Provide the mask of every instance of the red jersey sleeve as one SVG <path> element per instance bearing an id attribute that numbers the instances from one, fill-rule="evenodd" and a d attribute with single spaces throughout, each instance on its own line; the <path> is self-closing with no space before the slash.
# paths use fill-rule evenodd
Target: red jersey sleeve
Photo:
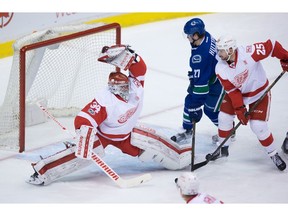
<path id="1" fill-rule="evenodd" d="M 138 55 L 136 58 L 136 62 L 131 65 L 129 69 L 130 73 L 129 75 L 135 78 L 140 81 L 141 85 L 144 86 L 144 77 L 146 73 L 147 69 L 146 65 L 143 59 Z"/>
<path id="2" fill-rule="evenodd" d="M 86 125 L 96 127 L 102 123 L 107 117 L 107 115 L 106 108 L 101 106 L 96 100 L 97 99 L 94 99 L 84 107 L 75 118 L 74 121 L 74 125 L 75 129 L 79 129 L 81 126 L 82 125 Z"/>
<path id="3" fill-rule="evenodd" d="M 275 57 L 279 59 L 288 59 L 288 53 L 282 46 L 278 41 L 272 42 L 270 39 L 265 42 L 261 42 L 253 44 L 254 48 L 254 51 L 252 55 L 251 55 L 254 60 L 256 62 L 264 59 L 271 55 L 273 57 Z"/>
<path id="4" fill-rule="evenodd" d="M 287 50 L 284 49 L 281 44 L 277 41 L 276 40 L 272 54 L 272 57 L 275 57 L 279 59 L 288 59 L 288 54 Z"/>

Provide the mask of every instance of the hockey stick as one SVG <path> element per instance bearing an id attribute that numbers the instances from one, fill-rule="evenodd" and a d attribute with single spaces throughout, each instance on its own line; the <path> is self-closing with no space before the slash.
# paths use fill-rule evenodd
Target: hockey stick
<path id="1" fill-rule="evenodd" d="M 94 163 L 120 187 L 123 188 L 127 188 L 137 186 L 148 181 L 152 178 L 151 174 L 146 174 L 136 177 L 128 179 L 124 179 L 121 177 L 111 168 L 96 154 L 92 151 L 92 156 L 91 158 Z M 47 109 L 38 102 L 36 102 L 37 106 L 52 120 L 59 126 L 60 126 L 62 130 L 69 134 L 74 139 L 76 138 L 73 134 L 56 119 Z"/>
<path id="2" fill-rule="evenodd" d="M 195 169 L 194 168 L 195 152 L 195 142 L 196 126 L 196 122 L 194 121 L 192 122 L 193 126 L 192 141 L 192 145 L 191 160 L 191 171 L 192 173 Z"/>
<path id="3" fill-rule="evenodd" d="M 206 160 L 197 164 L 195 164 L 193 169 L 195 170 L 208 164 L 213 158 L 221 148 L 227 141 L 238 128 L 241 124 L 241 122 L 237 122 L 239 123 L 233 128 L 229 134 L 222 142 L 212 154 L 207 154 L 205 160 L 206 158 Z M 274 81 L 266 90 L 263 94 L 255 103 L 249 110 L 249 111 L 245 113 L 245 116 L 249 115 L 250 113 L 254 111 L 254 110 L 267 94 L 272 88 L 286 72 L 284 71 L 283 70 Z"/>

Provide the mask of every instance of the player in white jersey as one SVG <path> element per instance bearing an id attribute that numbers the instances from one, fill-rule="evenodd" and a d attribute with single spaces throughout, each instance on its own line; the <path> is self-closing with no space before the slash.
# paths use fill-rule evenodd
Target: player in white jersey
<path id="1" fill-rule="evenodd" d="M 94 96 L 96 97 L 85 106 L 75 118 L 74 124 L 77 135 L 76 144 L 69 145 L 66 149 L 48 157 L 44 158 L 32 165 L 35 172 L 26 182 L 39 185 L 46 185 L 56 180 L 65 175 L 73 172 L 90 164 L 89 154 L 81 154 L 86 150 L 84 146 L 89 146 L 89 151 L 91 150 L 102 158 L 105 154 L 104 149 L 109 145 L 113 145 L 124 153 L 134 157 L 138 157 L 142 161 L 147 161 L 152 160 L 159 163 L 165 168 L 175 170 L 184 168 L 190 165 L 191 157 L 191 147 L 181 147 L 169 139 L 157 133 L 157 129 L 153 129 L 142 125 L 136 124 L 143 106 L 144 86 L 144 80 L 146 72 L 146 65 L 143 59 L 127 46 L 123 45 L 117 45 L 109 47 L 104 46 L 98 60 L 105 63 L 111 64 L 123 70 L 129 70 L 129 75 L 119 72 L 111 72 L 108 81 L 108 86 Z"/>
<path id="2" fill-rule="evenodd" d="M 235 39 L 229 35 L 224 35 L 219 38 L 216 44 L 218 52 L 219 60 L 216 66 L 216 73 L 226 92 L 224 99 L 220 108 L 218 132 L 220 144 L 230 133 L 233 126 L 233 121 L 235 114 L 241 123 L 241 124 L 245 125 L 249 122 L 251 129 L 257 138 L 279 170 L 283 171 L 286 167 L 285 163 L 278 154 L 276 149 L 276 145 L 274 141 L 273 136 L 268 127 L 267 120 L 268 122 L 271 100 L 271 93 L 269 92 L 250 115 L 246 116 L 247 110 L 246 106 L 251 107 L 263 95 L 269 84 L 265 71 L 261 63 L 262 60 L 268 57 L 275 57 L 281 60 L 280 62 L 284 72 L 288 70 L 288 53 L 279 42 L 268 40 L 265 42 L 261 42 L 246 46 L 241 46 L 237 47 Z M 228 147 L 231 141 L 229 139 L 223 146 Z"/>
<path id="3" fill-rule="evenodd" d="M 175 182 L 180 191 L 181 196 L 185 201 L 188 204 L 224 204 L 224 202 L 206 193 L 200 193 L 199 190 L 199 184 L 200 186 L 199 180 L 195 173 L 189 172 L 183 172 L 179 177 L 175 179 Z"/>

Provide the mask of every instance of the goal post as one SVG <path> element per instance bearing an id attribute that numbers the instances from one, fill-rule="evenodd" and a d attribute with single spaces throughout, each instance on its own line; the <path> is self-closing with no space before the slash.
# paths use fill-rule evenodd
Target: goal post
<path id="1" fill-rule="evenodd" d="M 37 101 L 47 108 L 56 117 L 75 116 L 80 110 L 84 106 L 95 97 L 95 94 L 107 84 L 108 76 L 111 71 L 119 70 L 113 66 L 96 61 L 103 46 L 110 46 L 116 44 L 121 44 L 121 26 L 117 23 L 110 24 L 94 24 L 90 25 L 86 24 L 62 26 L 40 31 L 16 40 L 13 46 L 14 50 L 13 61 L 8 85 L 4 101 L 0 108 L 0 149 L 6 149 L 17 150 L 21 152 L 25 151 L 25 128 L 29 126 L 41 124 L 47 121 L 47 117 L 41 111 L 36 104 Z"/>

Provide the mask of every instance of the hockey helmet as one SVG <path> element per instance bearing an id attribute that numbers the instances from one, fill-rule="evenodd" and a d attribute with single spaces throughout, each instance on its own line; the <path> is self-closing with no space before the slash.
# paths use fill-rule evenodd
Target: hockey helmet
<path id="1" fill-rule="evenodd" d="M 204 35 L 206 31 L 205 29 L 205 25 L 203 21 L 199 18 L 194 18 L 190 20 L 185 24 L 184 29 L 184 33 L 187 35 L 192 35 L 192 36 L 197 33 L 198 33 L 199 37 L 203 36 Z"/>
<path id="2" fill-rule="evenodd" d="M 129 97 L 129 81 L 128 77 L 124 74 L 120 72 L 111 72 L 109 76 L 108 85 L 109 91 L 114 94 L 119 96 L 126 101 L 128 101 Z"/>
<path id="3" fill-rule="evenodd" d="M 190 172 L 184 172 L 178 177 L 180 178 L 176 178 L 175 181 L 180 190 L 183 195 L 194 195 L 198 194 L 199 190 L 199 185 L 200 185 L 199 181 L 197 177 L 194 173 Z"/>
<path id="4" fill-rule="evenodd" d="M 228 53 L 230 48 L 232 48 L 233 49 L 233 53 L 237 48 L 237 46 L 236 41 L 233 36 L 229 35 L 222 35 L 216 42 L 217 49 L 220 50 L 224 50 Z"/>

